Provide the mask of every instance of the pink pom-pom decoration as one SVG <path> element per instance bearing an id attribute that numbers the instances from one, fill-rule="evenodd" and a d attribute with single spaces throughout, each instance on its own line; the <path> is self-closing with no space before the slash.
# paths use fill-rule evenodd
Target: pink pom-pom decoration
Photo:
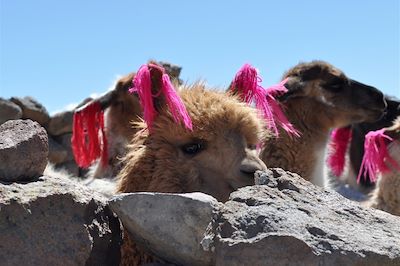
<path id="1" fill-rule="evenodd" d="M 334 175 L 338 177 L 342 175 L 344 169 L 345 163 L 345 157 L 349 143 L 351 139 L 352 135 L 352 131 L 350 127 L 346 127 L 344 128 L 334 129 L 331 133 L 331 140 L 330 144 L 331 150 L 328 159 L 328 164 L 332 171 L 333 171 Z"/>
<path id="2" fill-rule="evenodd" d="M 362 175 L 369 174 L 371 182 L 376 182 L 378 173 L 385 173 L 391 171 L 391 170 L 387 164 L 388 162 L 394 167 L 400 170 L 399 164 L 392 158 L 388 152 L 387 147 L 387 141 L 393 141 L 393 139 L 385 134 L 385 129 L 379 129 L 381 130 L 373 131 L 369 132 L 365 137 L 364 148 L 364 156 L 361 165 L 357 179 L 358 183 Z"/>
<path id="3" fill-rule="evenodd" d="M 150 131 L 157 115 L 157 111 L 154 105 L 154 99 L 158 97 L 162 94 L 165 98 L 167 107 L 170 111 L 175 122 L 182 122 L 187 129 L 192 130 L 192 121 L 181 99 L 173 87 L 169 77 L 165 72 L 164 68 L 160 66 L 152 64 L 142 65 L 133 80 L 133 87 L 128 90 L 131 93 L 137 92 L 144 114 L 144 119 Z M 151 67 L 162 73 L 161 80 L 161 91 L 154 96 L 152 93 Z"/>
<path id="4" fill-rule="evenodd" d="M 104 129 L 104 113 L 99 102 L 93 101 L 75 112 L 73 118 L 73 134 L 71 140 L 72 148 L 75 160 L 79 167 L 88 168 L 97 158 L 101 157 L 101 161 L 102 165 L 106 165 L 108 160 L 107 147 L 107 141 Z"/>
<path id="5" fill-rule="evenodd" d="M 285 80 L 265 90 L 259 83 L 263 80 L 259 76 L 256 69 L 249 64 L 245 64 L 236 74 L 231 86 L 231 89 L 236 91 L 246 103 L 250 104 L 254 101 L 257 109 L 261 111 L 268 123 L 267 127 L 279 137 L 279 131 L 276 124 L 278 124 L 287 132 L 292 135 L 299 137 L 299 133 L 287 119 L 275 97 L 282 95 L 288 91 L 284 86 L 287 80 Z"/>

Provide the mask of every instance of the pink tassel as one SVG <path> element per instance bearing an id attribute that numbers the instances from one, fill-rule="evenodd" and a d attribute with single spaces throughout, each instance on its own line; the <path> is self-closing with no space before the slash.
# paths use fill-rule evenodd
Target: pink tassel
<path id="1" fill-rule="evenodd" d="M 71 140 L 71 144 L 75 160 L 79 167 L 88 168 L 97 158 L 101 157 L 101 161 L 102 165 L 106 165 L 108 161 L 107 148 L 107 141 L 104 129 L 104 115 L 99 102 L 94 101 L 81 110 L 74 113 L 73 122 L 73 134 Z"/>
<path id="2" fill-rule="evenodd" d="M 245 64 L 237 73 L 232 84 L 231 89 L 235 89 L 239 91 L 243 101 L 249 104 L 255 100 L 256 108 L 261 111 L 268 122 L 268 128 L 278 136 L 279 136 L 279 132 L 277 128 L 277 123 L 289 134 L 299 137 L 299 133 L 288 120 L 284 114 L 279 104 L 274 97 L 284 94 L 288 91 L 284 86 L 287 80 L 282 81 L 278 84 L 271 87 L 266 90 L 259 84 L 262 80 L 258 75 L 257 70 L 249 64 Z"/>
<path id="3" fill-rule="evenodd" d="M 138 94 L 140 103 L 143 108 L 144 119 L 150 130 L 154 120 L 156 116 L 156 112 L 153 101 L 152 96 L 151 80 L 150 71 L 147 65 L 142 65 L 133 80 L 133 87 L 129 89 L 130 93 L 136 92 Z"/>
<path id="4" fill-rule="evenodd" d="M 385 129 L 374 131 L 369 132 L 365 137 L 364 150 L 364 155 L 360 169 L 357 179 L 357 182 L 359 182 L 362 174 L 364 174 L 364 179 L 366 174 L 368 174 L 370 178 L 371 182 L 376 182 L 378 173 L 385 173 L 390 171 L 390 169 L 386 163 L 389 162 L 394 167 L 400 170 L 399 164 L 391 157 L 387 150 L 387 147 L 385 141 L 393 141 L 393 139 L 384 133 Z"/>
<path id="5" fill-rule="evenodd" d="M 192 122 L 190 117 L 181 99 L 174 88 L 168 76 L 165 72 L 163 68 L 157 65 L 153 66 L 158 68 L 163 72 L 162 77 L 162 84 L 160 92 L 156 95 L 152 95 L 152 89 L 151 76 L 149 68 L 149 65 L 143 65 L 138 72 L 133 80 L 133 87 L 129 89 L 129 93 L 137 92 L 139 96 L 140 102 L 144 110 L 144 119 L 150 130 L 152 129 L 153 122 L 157 115 L 157 112 L 154 106 L 153 98 L 159 97 L 161 93 L 164 95 L 167 105 L 173 117 L 174 121 L 178 123 L 182 121 L 184 125 L 187 129 L 192 130 Z"/>
<path id="6" fill-rule="evenodd" d="M 344 169 L 345 163 L 345 157 L 349 143 L 351 139 L 352 135 L 352 131 L 350 127 L 344 127 L 346 128 L 341 128 L 333 130 L 331 134 L 331 141 L 330 145 L 331 147 L 331 151 L 328 158 L 328 166 L 333 170 L 334 175 L 338 177 L 342 175 Z"/>
<path id="7" fill-rule="evenodd" d="M 166 99 L 167 104 L 175 122 L 178 123 L 181 119 L 184 124 L 186 128 L 192 131 L 193 129 L 192 122 L 190 117 L 181 99 L 176 92 L 176 90 L 174 89 L 169 77 L 167 74 L 163 74 L 162 79 L 162 92 L 164 95 Z"/>

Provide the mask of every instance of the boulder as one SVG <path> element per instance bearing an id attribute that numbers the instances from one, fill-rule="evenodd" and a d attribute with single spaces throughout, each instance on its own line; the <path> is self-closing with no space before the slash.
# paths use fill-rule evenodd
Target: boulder
<path id="1" fill-rule="evenodd" d="M 37 181 L 24 184 L 15 183 L 8 185 L 0 184 L 0 257 L 1 265 L 118 265 L 120 260 L 120 247 L 122 239 L 119 221 L 107 207 L 105 199 L 100 195 L 77 182 L 64 177 L 52 177 L 42 176 Z"/>
<path id="2" fill-rule="evenodd" d="M 19 106 L 22 110 L 22 118 L 26 119 L 30 119 L 34 121 L 36 121 L 41 125 L 45 127 L 46 127 L 50 119 L 49 113 L 47 112 L 46 108 L 35 99 L 32 97 L 28 96 L 23 98 L 16 97 L 12 97 L 10 100 Z"/>
<path id="3" fill-rule="evenodd" d="M 230 199 L 215 213 L 204 240 L 206 249 L 212 248 L 216 255 L 216 265 L 355 265 L 400 265 L 400 218 L 374 209 L 364 208 L 333 191 L 325 190 L 306 181 L 296 174 L 292 174 L 281 169 L 270 169 L 264 173 L 258 172 L 256 176 L 256 184 L 265 184 L 242 188 L 231 194 Z"/>
<path id="4" fill-rule="evenodd" d="M 50 135 L 57 136 L 67 133 L 71 133 L 72 132 L 73 118 L 73 111 L 66 111 L 58 113 L 57 113 L 51 117 L 49 124 L 47 129 Z"/>
<path id="5" fill-rule="evenodd" d="M 0 125 L 0 180 L 9 182 L 20 181 L 25 181 L 34 179 L 42 175 L 47 163 L 48 149 L 48 143 L 47 132 L 36 122 L 29 120 L 10 120 Z"/>
<path id="6" fill-rule="evenodd" d="M 216 202 L 212 197 L 200 193 L 186 194 L 139 193 L 124 194 L 115 198 L 110 202 L 110 206 L 118 215 L 124 226 L 131 234 L 133 240 L 156 256 L 168 262 L 180 265 L 400 265 L 400 218 L 378 210 L 362 207 L 359 203 L 350 201 L 334 191 L 325 190 L 310 183 L 295 174 L 279 169 L 270 169 L 265 172 L 256 172 L 255 186 L 244 187 L 232 193 L 229 200 L 224 204 Z M 203 250 L 199 251 L 199 242 Z M 205 225 L 207 229 L 203 232 Z"/>
<path id="7" fill-rule="evenodd" d="M 71 143 L 72 133 L 68 133 L 64 134 L 53 138 L 67 151 L 67 156 L 66 160 L 69 161 L 74 161 L 74 158 Z"/>
<path id="8" fill-rule="evenodd" d="M 22 110 L 19 106 L 12 102 L 4 99 L 2 98 L 0 98 L 0 124 L 1 124 L 9 120 L 11 120 L 20 119 L 22 116 Z"/>
<path id="9" fill-rule="evenodd" d="M 200 242 L 211 219 L 212 212 L 214 207 L 218 202 L 212 197 L 202 193 L 177 194 L 159 193 L 144 193 L 132 193 L 122 194 L 113 198 L 109 203 L 111 208 L 118 216 L 121 220 L 124 226 L 130 233 L 135 241 L 150 252 L 162 259 L 180 265 L 211 265 L 213 258 L 213 253 L 204 251 L 201 246 Z"/>
<path id="10" fill-rule="evenodd" d="M 59 164 L 67 161 L 68 159 L 68 150 L 65 148 L 51 137 L 52 136 L 48 136 L 49 144 L 49 162 L 53 164 Z"/>

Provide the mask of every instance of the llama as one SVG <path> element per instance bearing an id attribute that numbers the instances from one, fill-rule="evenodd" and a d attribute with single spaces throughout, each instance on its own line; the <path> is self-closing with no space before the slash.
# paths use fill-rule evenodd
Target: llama
<path id="1" fill-rule="evenodd" d="M 386 127 L 390 127 L 393 123 L 396 117 L 400 116 L 400 101 L 392 97 L 385 96 L 387 104 L 387 109 L 383 117 L 379 120 L 373 123 L 365 123 L 355 124 L 351 125 L 352 134 L 348 154 L 348 169 L 343 175 L 339 176 L 341 182 L 348 184 L 353 188 L 362 192 L 367 193 L 374 189 L 375 184 L 371 182 L 369 176 L 367 175 L 360 180 L 359 184 L 356 183 L 357 178 L 357 174 L 360 170 L 362 160 L 364 153 L 364 143 L 365 135 L 370 131 L 374 131 Z"/>
<path id="2" fill-rule="evenodd" d="M 196 83 L 190 86 L 184 85 L 177 94 L 180 96 L 168 97 L 164 89 L 164 70 L 156 65 L 150 64 L 140 69 L 134 83 L 139 93 L 142 86 L 140 82 L 146 83 L 146 75 L 150 75 L 151 85 L 148 98 L 143 91 L 140 97 L 144 107 L 144 121 L 136 123 L 137 131 L 129 146 L 129 151 L 123 161 L 123 168 L 119 175 L 118 193 L 143 191 L 168 192 L 178 193 L 200 191 L 211 195 L 221 201 L 226 201 L 230 193 L 240 187 L 254 184 L 253 176 L 256 170 L 265 170 L 267 166 L 258 158 L 256 147 L 265 132 L 263 120 L 259 118 L 255 110 L 231 95 L 227 95 L 222 92 L 206 90 L 204 84 Z M 137 265 L 154 260 L 138 249 L 127 235 L 122 248 L 122 265 Z M 173 99 L 177 102 L 181 101 L 183 105 L 171 110 L 172 103 L 167 99 Z M 176 114 L 178 109 L 183 113 L 188 114 L 184 118 L 178 119 Z M 143 73 L 144 78 L 140 78 L 139 73 Z"/>
<path id="3" fill-rule="evenodd" d="M 314 184 L 324 187 L 328 186 L 324 173 L 325 163 L 324 157 L 330 130 L 334 128 L 343 127 L 355 123 L 366 121 L 371 122 L 375 121 L 381 117 L 386 107 L 383 94 L 375 88 L 348 78 L 342 71 L 323 61 L 314 61 L 307 63 L 301 63 L 290 69 L 283 77 L 288 80 L 284 85 L 289 91 L 278 98 L 289 120 L 300 133 L 300 138 L 293 137 L 285 131 L 281 131 L 278 138 L 265 137 L 260 157 L 268 167 L 280 167 L 286 170 L 297 173 Z"/>
<path id="4" fill-rule="evenodd" d="M 135 73 L 129 73 L 118 80 L 113 89 L 100 97 L 91 101 L 83 107 L 79 108 L 76 112 L 85 112 L 85 108 L 97 103 L 101 106 L 100 110 L 104 112 L 104 131 L 107 144 L 103 149 L 107 149 L 105 162 L 101 163 L 101 160 L 97 160 L 90 168 L 88 177 L 97 178 L 109 178 L 116 177 L 122 168 L 121 159 L 126 155 L 126 148 L 129 142 L 137 130 L 132 124 L 139 121 L 143 115 L 139 100 L 136 94 L 131 94 L 127 91 L 131 86 Z M 174 84 L 180 85 L 182 82 L 179 78 L 181 68 L 172 64 L 163 62 L 159 62 L 165 69 L 167 73 L 171 78 Z M 91 164 L 98 157 L 89 158 Z M 148 62 L 158 64 L 154 61 Z M 88 166 L 84 165 L 85 169 Z"/>
<path id="5" fill-rule="evenodd" d="M 384 128 L 376 131 L 372 131 L 367 134 L 365 138 L 364 150 L 365 150 L 358 177 L 358 180 L 368 177 L 373 182 L 378 181 L 374 190 L 369 200 L 363 203 L 367 206 L 383 210 L 394 215 L 400 216 L 400 117 L 399 115 L 391 127 Z"/>

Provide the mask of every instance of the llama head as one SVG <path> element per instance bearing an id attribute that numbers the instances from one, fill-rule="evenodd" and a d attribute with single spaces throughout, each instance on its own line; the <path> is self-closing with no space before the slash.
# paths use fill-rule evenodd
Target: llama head
<path id="1" fill-rule="evenodd" d="M 188 128 L 182 121 L 177 121 L 174 117 L 162 91 L 162 70 L 150 67 L 152 99 L 155 110 L 155 115 L 149 131 L 145 122 L 138 123 L 137 127 L 141 129 L 136 134 L 129 149 L 130 150 L 124 160 L 124 167 L 120 174 L 119 192 L 146 191 L 171 192 L 188 192 L 199 191 L 210 194 L 220 200 L 226 200 L 231 192 L 240 187 L 254 184 L 253 177 L 255 171 L 267 169 L 265 165 L 257 156 L 256 146 L 264 133 L 263 121 L 259 119 L 256 112 L 233 96 L 229 96 L 219 92 L 207 90 L 199 83 L 181 88 L 179 95 L 191 120 L 192 127 Z"/>
<path id="2" fill-rule="evenodd" d="M 329 119 L 330 127 L 333 128 L 346 126 L 353 123 L 357 123 L 366 121 L 371 122 L 378 120 L 383 115 L 386 105 L 383 94 L 375 88 L 356 81 L 349 78 L 341 71 L 328 63 L 321 61 L 313 61 L 309 63 L 300 63 L 288 71 L 283 77 L 289 79 L 285 85 L 289 91 L 280 99 L 283 101 L 289 101 L 296 98 L 302 98 L 306 97 L 323 105 L 325 113 Z"/>

